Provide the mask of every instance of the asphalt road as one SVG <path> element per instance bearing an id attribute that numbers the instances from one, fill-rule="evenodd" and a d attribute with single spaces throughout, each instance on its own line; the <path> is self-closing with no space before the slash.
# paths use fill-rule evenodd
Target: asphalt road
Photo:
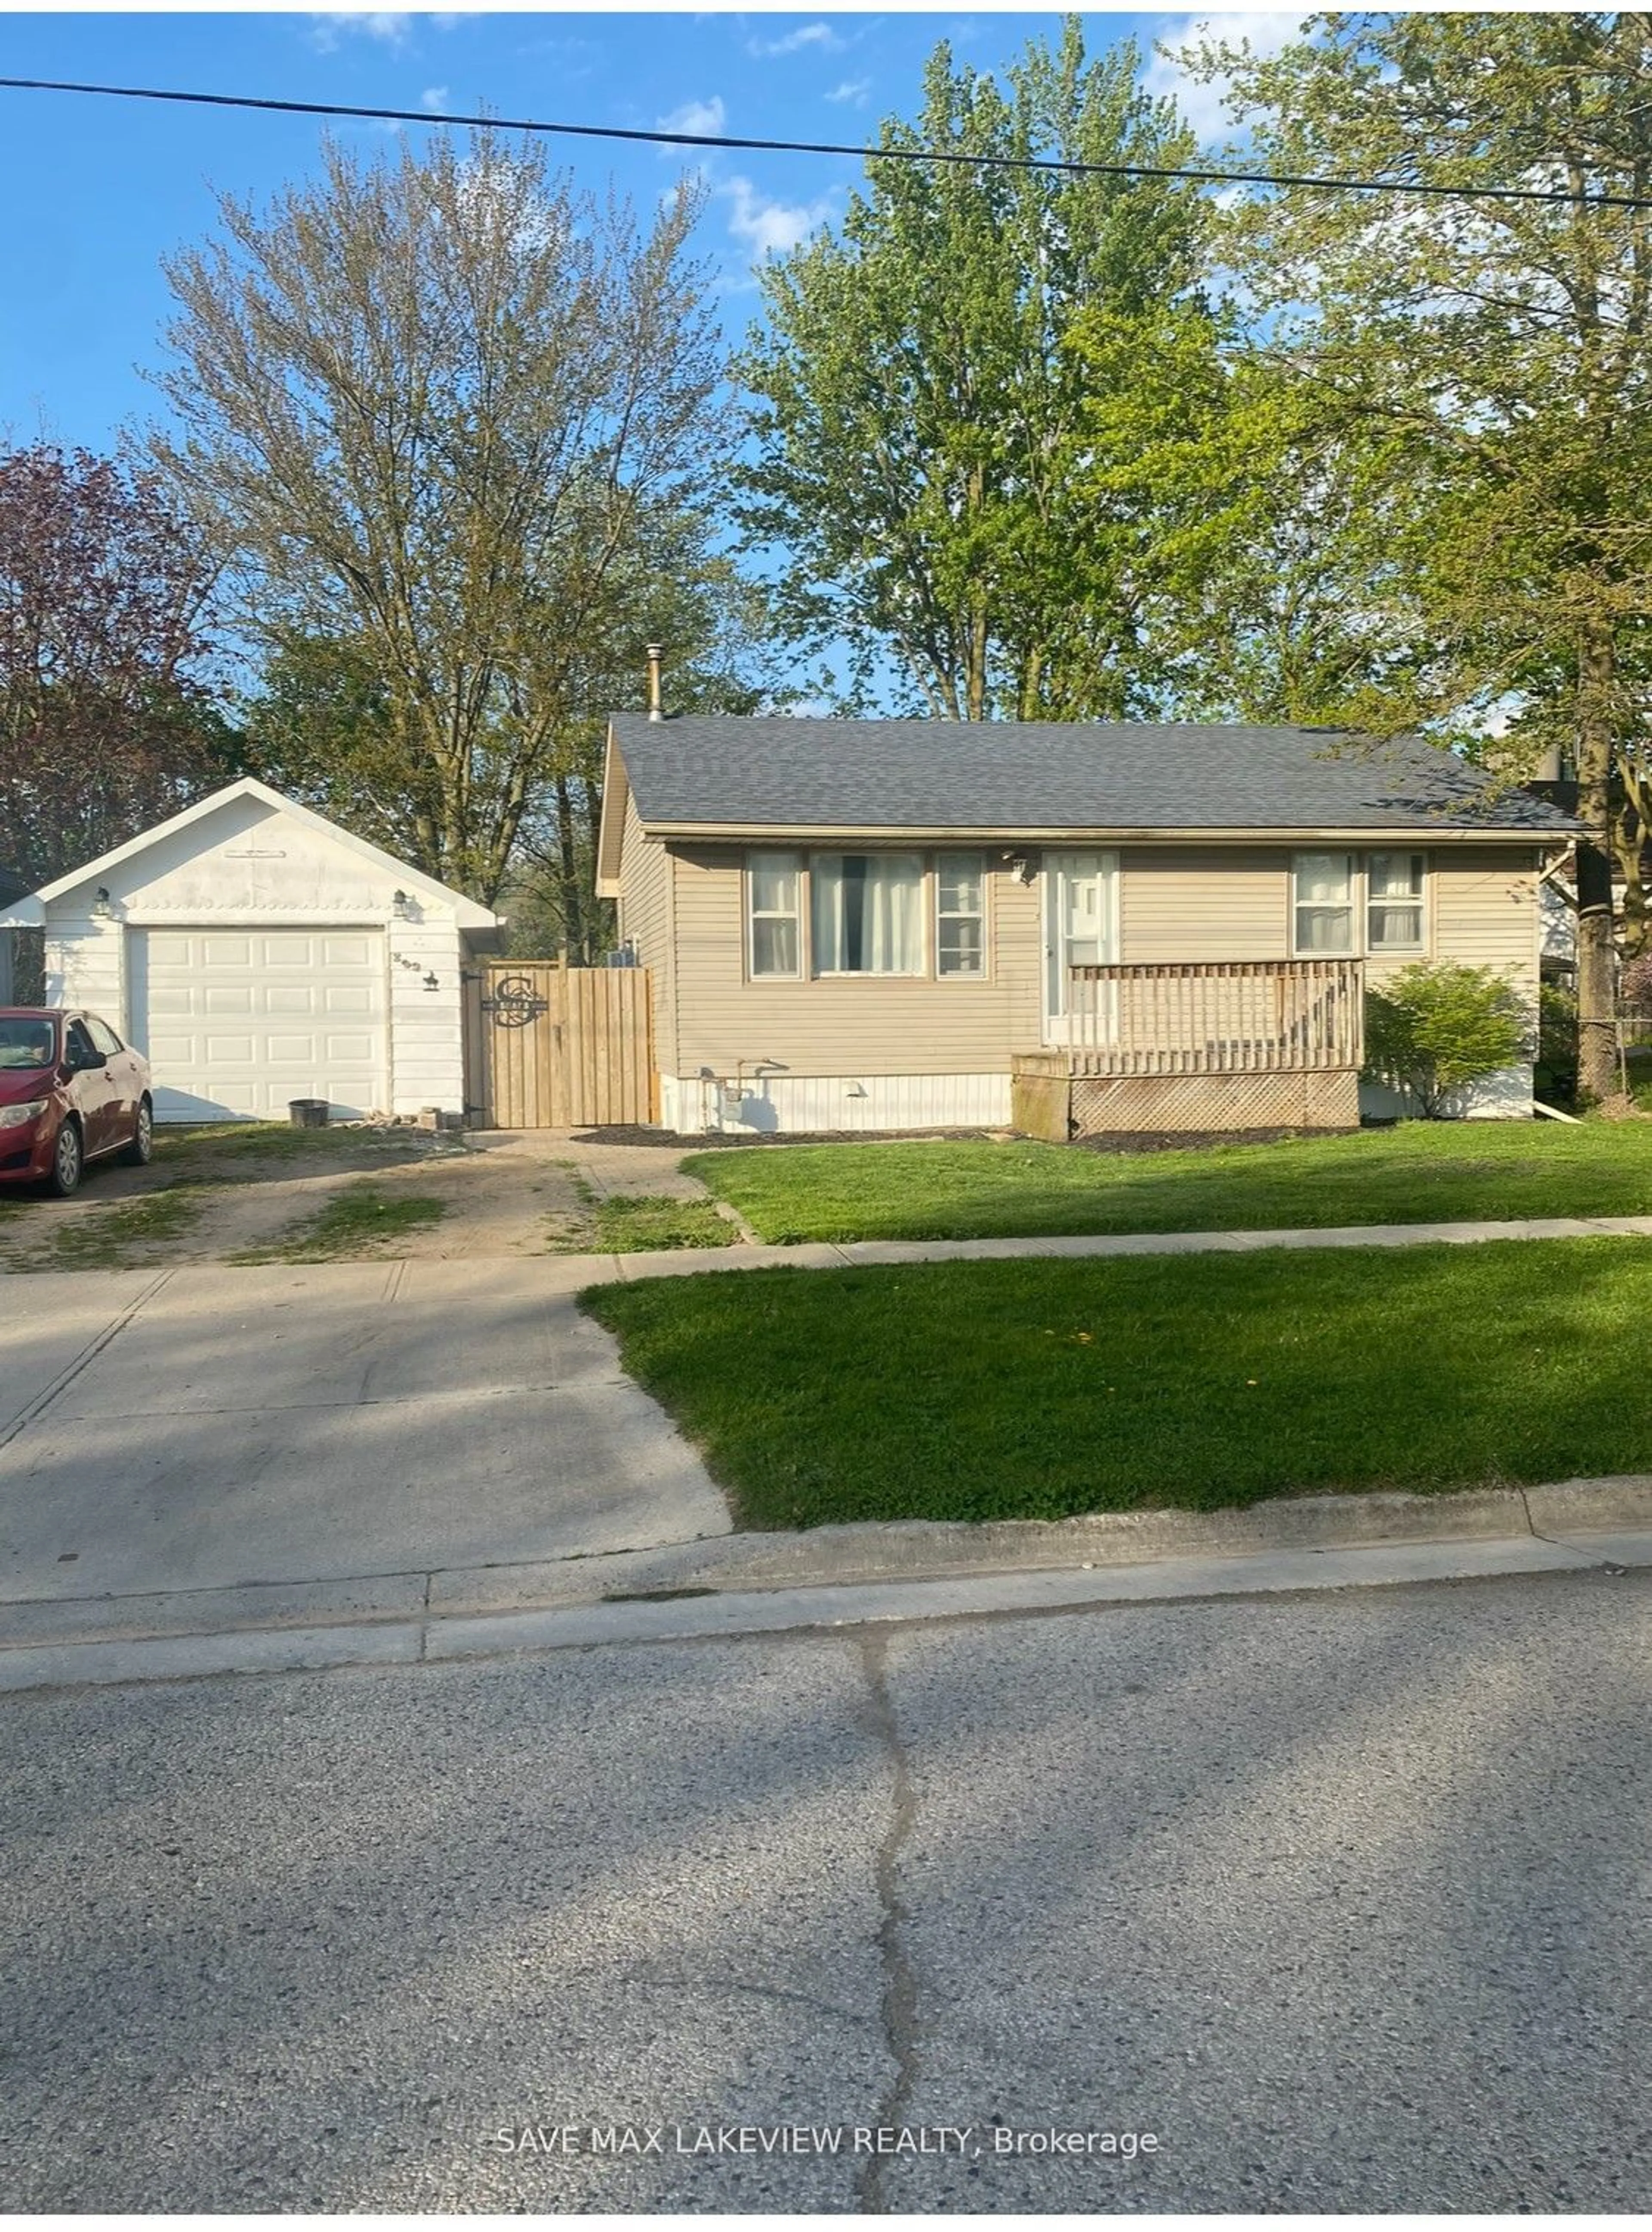
<path id="1" fill-rule="evenodd" d="M 17 1697 L 0 1706 L 0 2208 L 13 2209 L 1640 2209 L 1652 2201 L 1648 1713 L 1652 1575 L 1590 1573 L 1357 1593 L 1108 1608 L 1082 1614 Z M 741 2127 L 813 2129 L 826 2152 L 683 2152 Z M 928 2154 L 856 2152 L 856 2131 L 923 2134 Z M 593 2153 L 592 2126 L 636 2125 L 632 2152 Z M 1050 2128 L 1088 2135 L 1083 2154 L 1038 2147 Z"/>

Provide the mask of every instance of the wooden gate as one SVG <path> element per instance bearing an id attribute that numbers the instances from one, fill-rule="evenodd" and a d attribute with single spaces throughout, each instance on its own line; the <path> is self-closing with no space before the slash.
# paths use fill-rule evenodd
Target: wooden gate
<path id="1" fill-rule="evenodd" d="M 554 962 L 486 961 L 466 976 L 465 1029 L 467 1122 L 480 1128 L 530 1129 L 644 1123 L 657 1121 L 657 1081 L 653 1058 L 650 972 L 640 968 L 573 969 Z"/>

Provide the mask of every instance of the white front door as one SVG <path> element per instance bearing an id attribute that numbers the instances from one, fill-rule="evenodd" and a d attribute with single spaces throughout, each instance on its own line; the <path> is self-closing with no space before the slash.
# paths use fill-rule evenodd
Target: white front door
<path id="1" fill-rule="evenodd" d="M 387 1106 L 384 933 L 373 929 L 193 927 L 136 930 L 132 933 L 132 1036 L 152 1063 L 156 1116 L 162 1121 L 239 1118 L 283 1119 L 293 1099 L 326 1099 L 338 1115 L 358 1116 Z"/>
<path id="2" fill-rule="evenodd" d="M 1045 1042 L 1056 1045 L 1070 1042 L 1075 1033 L 1070 989 L 1070 969 L 1079 964 L 1111 962 L 1118 958 L 1118 854 L 1114 852 L 1046 853 L 1044 859 L 1045 992 Z"/>

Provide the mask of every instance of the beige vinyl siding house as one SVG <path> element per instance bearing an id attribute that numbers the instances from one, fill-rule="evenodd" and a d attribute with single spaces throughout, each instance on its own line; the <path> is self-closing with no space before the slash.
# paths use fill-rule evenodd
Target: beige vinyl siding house
<path id="1" fill-rule="evenodd" d="M 1074 963 L 1204 966 L 1346 957 L 1374 984 L 1410 960 L 1450 958 L 1494 967 L 1537 1004 L 1539 866 L 1570 832 L 1562 817 L 1528 798 L 1448 818 L 1429 800 L 1354 815 L 1351 798 L 1312 799 L 1299 825 L 1260 835 L 1202 827 L 1194 838 L 1140 827 L 1141 796 L 1122 799 L 1111 827 L 1106 794 L 1129 730 L 1066 731 L 1090 743 L 1069 765 L 1079 791 L 1067 827 L 1052 827 L 1050 788 L 1014 723 L 994 727 L 981 749 L 1021 759 L 1027 810 L 983 795 L 979 769 L 956 765 L 958 730 L 936 724 L 717 720 L 648 722 L 617 716 L 612 730 L 600 873 L 619 905 L 621 937 L 651 973 L 662 1123 L 671 1130 L 856 1131 L 1008 1125 L 1017 1062 L 1069 1043 L 1065 976 Z M 1479 1102 L 1487 1113 L 1530 1105 L 1530 1072 L 1498 1079 Z M 1323 739 L 1308 732 L 1241 732 L 1296 741 L 1282 774 L 1297 777 Z M 864 918 L 864 952 L 844 945 L 845 892 Z M 1344 761 L 1321 788 L 1357 794 L 1362 771 Z M 996 827 L 969 824 L 970 805 L 994 807 Z M 673 796 L 672 772 L 693 771 L 688 796 Z M 1198 784 L 1171 781 L 1199 811 Z M 1390 1105 L 1368 1087 L 1364 1103 L 1374 1113 Z"/>

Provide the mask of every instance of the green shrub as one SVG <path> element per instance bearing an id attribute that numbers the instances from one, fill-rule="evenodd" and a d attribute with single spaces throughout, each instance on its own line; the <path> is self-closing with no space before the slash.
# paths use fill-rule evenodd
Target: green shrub
<path id="1" fill-rule="evenodd" d="M 1479 1080 L 1528 1058 L 1531 1052 L 1528 1010 L 1515 988 L 1491 969 L 1445 964 L 1414 964 L 1397 973 L 1381 990 L 1369 990 L 1366 1002 L 1366 1068 L 1368 1076 L 1409 1094 L 1425 1117 L 1448 1115 L 1458 1094 Z"/>
<path id="2" fill-rule="evenodd" d="M 1563 985 L 1545 982 L 1540 990 L 1538 1054 L 1534 1078 L 1535 1096 L 1551 1105 L 1568 1108 L 1575 1102 L 1577 1088 L 1577 1012 L 1576 994 Z"/>

